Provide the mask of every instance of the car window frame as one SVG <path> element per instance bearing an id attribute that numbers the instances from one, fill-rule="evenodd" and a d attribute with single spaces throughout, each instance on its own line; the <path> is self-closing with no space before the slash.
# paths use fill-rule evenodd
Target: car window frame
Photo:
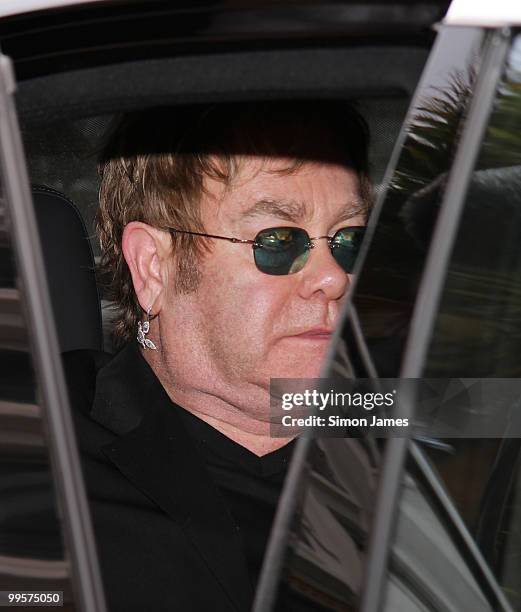
<path id="1" fill-rule="evenodd" d="M 401 378 L 420 378 L 429 343 L 450 258 L 451 249 L 457 234 L 458 222 L 482 139 L 487 127 L 495 96 L 511 41 L 511 31 L 509 27 L 483 28 L 488 38 L 477 79 L 473 87 L 468 117 L 456 149 L 456 157 L 451 166 L 448 184 L 442 199 L 440 212 L 416 299 L 400 374 Z M 407 460 L 412 459 L 430 489 L 437 497 L 454 532 L 458 534 L 461 545 L 465 547 L 465 558 L 473 562 L 473 572 L 486 582 L 485 594 L 491 604 L 506 612 L 512 608 L 470 533 L 461 519 L 442 483 L 424 460 L 420 449 L 407 437 L 390 439 L 386 445 L 382 471 L 380 475 L 375 520 L 371 528 L 369 549 L 360 612 L 379 612 L 382 608 L 387 580 L 388 563 L 397 517 L 401 486 Z M 253 612 L 268 612 L 274 601 L 282 567 L 297 493 L 304 484 L 307 454 L 311 443 L 309 436 L 303 436 L 298 442 L 282 494 L 265 558 L 254 605 Z M 386 195 L 385 187 L 379 197 L 369 222 L 365 240 L 355 268 L 353 284 L 329 351 L 322 377 L 327 377 L 336 354 L 336 342 L 340 337 L 340 331 L 348 320 L 352 327 L 357 356 L 371 378 L 378 376 L 357 318 L 356 309 L 352 298 L 360 272 L 363 267 Z M 423 76 L 413 97 L 399 137 L 385 173 L 384 185 L 388 187 L 406 137 L 406 128 L 411 119 L 422 88 Z M 414 397 L 410 396 L 399 407 L 394 417 L 402 418 L 413 415 Z M 424 70 L 424 76 L 428 74 L 432 52 Z"/>
<path id="2" fill-rule="evenodd" d="M 452 250 L 471 177 L 492 108 L 497 88 L 510 45 L 511 33 L 507 27 L 488 31 L 487 45 L 472 93 L 468 114 L 449 175 L 447 187 L 444 194 L 416 300 L 414 306 L 412 319 L 400 374 L 400 378 L 420 378 L 422 373 Z M 396 517 L 398 500 L 410 442 L 407 437 L 389 439 L 384 457 L 381 478 L 382 487 L 377 500 L 375 523 L 372 530 L 366 574 L 365 596 L 360 612 L 377 612 L 380 608 L 387 576 L 387 559 L 389 554 Z M 504 611 L 511 609 L 493 575 L 489 572 L 483 575 Z M 415 396 L 405 396 L 405 416 L 411 416 L 414 412 Z M 483 567 L 484 561 L 476 546 L 473 551 L 479 567 Z M 401 467 L 396 466 L 401 459 Z"/>
<path id="3" fill-rule="evenodd" d="M 19 290 L 29 332 L 30 348 L 38 385 L 38 402 L 42 409 L 42 417 L 47 435 L 51 467 L 68 559 L 78 609 L 87 612 L 107 612 L 93 531 L 81 469 L 64 375 L 59 353 L 55 323 L 53 318 L 42 253 L 32 201 L 30 185 L 15 103 L 16 82 L 11 59 L 0 53 L 0 172 L 4 195 L 6 215 L 17 269 Z"/>

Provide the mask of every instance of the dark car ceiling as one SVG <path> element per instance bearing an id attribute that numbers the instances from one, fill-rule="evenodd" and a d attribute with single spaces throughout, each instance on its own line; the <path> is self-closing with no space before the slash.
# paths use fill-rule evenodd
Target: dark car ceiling
<path id="1" fill-rule="evenodd" d="M 280 0 L 259 2 L 245 1 L 130 1 L 65 7 L 7 18 L 0 22 L 0 42 L 3 52 L 13 58 L 17 79 L 24 80 L 48 74 L 116 63 L 190 54 L 231 52 L 241 50 L 333 45 L 369 45 L 430 46 L 433 38 L 432 24 L 442 18 L 449 4 L 448 0 L 424 1 L 377 2 Z"/>
<path id="2" fill-rule="evenodd" d="M 158 1 L 95 3 L 17 16 L 0 21 L 1 50 L 12 58 L 18 83 L 17 104 L 23 120 L 61 119 L 124 111 L 146 106 L 253 99 L 323 97 L 344 98 L 410 96 L 419 77 L 433 39 L 432 24 L 442 17 L 449 1 L 413 2 L 315 2 L 281 0 L 277 2 L 225 1 L 218 2 Z"/>
<path id="3" fill-rule="evenodd" d="M 125 2 L 91 6 L 16 17 L 0 22 L 1 49 L 13 58 L 18 82 L 17 103 L 32 180 L 65 192 L 80 207 L 89 227 L 97 199 L 97 183 L 94 150 L 113 114 L 149 107 L 181 104 L 271 99 L 342 99 L 359 101 L 373 133 L 371 156 L 374 183 L 379 184 L 410 99 L 422 71 L 433 40 L 432 24 L 442 17 L 449 2 L 294 2 L 281 0 L 276 3 L 228 2 Z"/>
<path id="4" fill-rule="evenodd" d="M 144 60 L 73 71 L 33 79 L 19 83 L 17 95 L 18 110 L 23 120 L 30 123 L 133 110 L 145 107 L 195 103 L 238 101 L 268 99 L 302 99 L 317 98 L 342 99 L 411 97 L 427 56 L 427 49 L 412 47 L 368 47 L 247 51 Z"/>

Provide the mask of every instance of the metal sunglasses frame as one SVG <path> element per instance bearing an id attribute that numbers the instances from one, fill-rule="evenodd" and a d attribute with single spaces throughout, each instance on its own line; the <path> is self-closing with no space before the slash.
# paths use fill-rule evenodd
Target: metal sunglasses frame
<path id="1" fill-rule="evenodd" d="M 256 239 L 241 239 L 234 237 L 230 237 L 210 234 L 185 230 L 180 230 L 176 228 L 167 226 L 159 228 L 166 231 L 172 231 L 178 233 L 212 238 L 224 240 L 234 243 L 247 244 L 251 244 L 253 248 L 263 248 L 266 246 L 256 241 Z M 306 246 L 309 250 L 315 247 L 314 241 L 322 239 L 328 239 L 328 244 L 331 249 L 339 245 L 332 242 L 336 235 L 341 231 L 353 229 L 365 229 L 366 226 L 346 226 L 339 229 L 331 236 L 326 235 L 315 237 L 310 237 L 306 230 L 297 227 L 287 226 L 276 226 L 260 230 L 257 235 L 268 230 L 283 229 L 298 229 L 305 232 L 308 237 L 308 243 Z"/>

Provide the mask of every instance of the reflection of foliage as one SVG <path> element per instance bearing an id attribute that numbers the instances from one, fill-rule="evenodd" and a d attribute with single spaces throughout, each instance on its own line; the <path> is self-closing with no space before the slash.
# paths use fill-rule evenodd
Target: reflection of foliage
<path id="1" fill-rule="evenodd" d="M 479 161 L 479 167 L 484 168 L 512 166 L 521 164 L 521 82 L 514 80 L 508 80 L 501 85 L 496 100 L 493 112 L 483 145 Z"/>
<path id="2" fill-rule="evenodd" d="M 402 153 L 399 166 L 394 176 L 392 185 L 394 189 L 414 192 L 429 184 L 437 177 L 449 170 L 458 141 L 454 136 L 457 132 L 471 92 L 470 84 L 473 80 L 473 71 L 469 70 L 468 76 L 458 73 L 454 75 L 447 88 L 435 88 L 436 93 L 433 97 L 423 100 L 409 127 L 408 134 Z"/>
<path id="3" fill-rule="evenodd" d="M 498 86 L 485 133 L 469 185 L 458 234 L 453 249 L 440 308 L 425 370 L 431 376 L 455 375 L 518 376 L 521 371 L 519 356 L 521 339 L 521 287 L 520 282 L 521 252 L 518 248 L 521 222 L 521 62 L 511 53 Z M 471 97 L 474 92 L 475 70 L 471 67 L 464 72 L 453 74 L 443 89 L 437 88 L 429 98 L 423 100 L 411 122 L 404 148 L 392 186 L 391 199 L 395 204 L 394 213 L 411 242 L 427 252 L 448 176 L 451 169 Z"/>
<path id="4" fill-rule="evenodd" d="M 465 113 L 470 99 L 475 73 L 474 68 L 469 68 L 466 73 L 460 72 L 454 74 L 446 88 L 434 88 L 437 94 L 423 100 L 410 124 L 399 167 L 396 172 L 391 186 L 398 191 L 414 192 L 431 183 L 450 169 L 459 140 L 458 136 L 461 120 Z M 500 84 L 478 161 L 476 169 L 507 167 L 521 164 L 521 82 L 519 78 L 519 70 L 511 67 Z"/>
<path id="5" fill-rule="evenodd" d="M 521 267 L 521 258 L 518 246 L 521 223 L 521 82 L 519 65 L 510 56 L 505 72 L 499 84 L 483 141 L 481 145 L 474 172 L 470 182 L 458 237 L 453 251 L 429 360 L 429 370 L 439 376 L 448 371 L 484 376 L 519 376 L 521 369 L 519 360 L 521 313 L 521 289 L 519 271 Z"/>
<path id="6" fill-rule="evenodd" d="M 521 371 L 521 251 L 519 247 L 521 232 L 521 36 L 514 38 L 512 50 L 517 46 L 517 56 L 511 51 L 497 89 L 484 137 L 477 153 L 476 167 L 470 179 L 456 237 L 445 276 L 445 283 L 427 359 L 423 372 L 433 377 L 456 376 L 520 376 Z M 440 206 L 473 94 L 478 63 L 471 60 L 468 69 L 452 74 L 444 88 L 432 88 L 415 109 L 380 219 L 377 233 L 358 290 L 357 301 L 362 290 L 385 305 L 387 300 L 403 304 L 402 314 L 415 303 Z M 400 333 L 384 331 L 378 311 L 364 310 L 363 329 L 375 330 L 370 339 L 378 371 L 397 370 L 390 360 L 401 360 L 408 331 L 407 322 L 400 326 Z"/>

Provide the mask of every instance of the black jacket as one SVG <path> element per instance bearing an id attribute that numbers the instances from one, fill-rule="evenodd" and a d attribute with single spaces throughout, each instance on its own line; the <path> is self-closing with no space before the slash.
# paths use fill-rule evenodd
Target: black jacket
<path id="1" fill-rule="evenodd" d="M 229 514 L 177 412 L 180 408 L 174 405 L 135 345 L 129 345 L 105 365 L 106 358 L 83 352 L 71 353 L 64 359 L 80 450 L 106 596 L 110 612 L 137 610 L 222 612 L 244 612 L 251 608 L 253 594 L 240 541 Z"/>

